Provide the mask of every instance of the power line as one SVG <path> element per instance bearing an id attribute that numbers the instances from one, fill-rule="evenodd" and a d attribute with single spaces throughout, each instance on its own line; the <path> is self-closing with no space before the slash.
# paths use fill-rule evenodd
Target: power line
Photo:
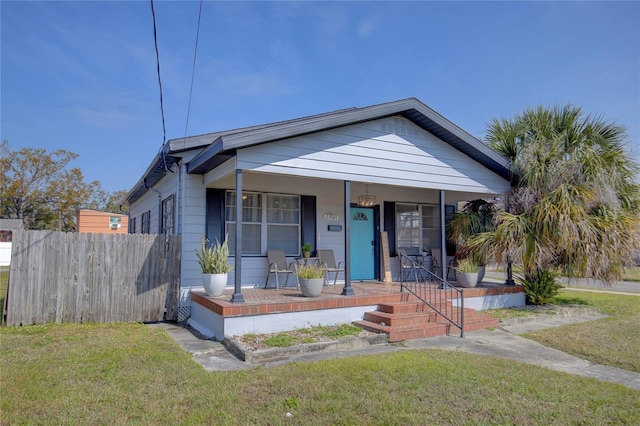
<path id="1" fill-rule="evenodd" d="M 183 141 L 183 150 L 185 146 L 188 127 L 189 121 L 192 96 L 196 63 L 199 35 L 203 1 L 201 0 L 200 1 L 197 28 L 195 43 L 194 54 L 192 69 L 191 83 L 190 88 L 186 120 L 184 136 Z"/>
<path id="2" fill-rule="evenodd" d="M 159 54 L 157 36 L 156 19 L 154 7 L 154 1 L 150 0 L 151 4 L 151 8 L 153 19 L 153 32 L 155 45 L 155 49 L 157 62 L 157 70 L 158 80 L 160 92 L 160 105 L 162 118 L 163 136 L 163 149 L 166 142 L 166 131 L 164 110 L 163 101 L 163 93 L 161 80 Z M 164 159 L 164 153 L 163 156 Z M 165 166 L 166 169 L 166 163 Z"/>

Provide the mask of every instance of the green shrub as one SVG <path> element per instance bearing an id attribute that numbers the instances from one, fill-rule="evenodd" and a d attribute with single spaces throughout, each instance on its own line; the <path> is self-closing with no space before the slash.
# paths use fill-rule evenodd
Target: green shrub
<path id="1" fill-rule="evenodd" d="M 473 273 L 478 271 L 478 264 L 471 258 L 464 258 L 459 261 L 456 268 L 455 269 L 462 273 Z"/>
<path id="2" fill-rule="evenodd" d="M 207 246 L 208 240 L 203 237 L 201 250 L 196 250 L 195 252 L 203 274 L 222 274 L 227 273 L 233 270 L 233 266 L 228 264 L 229 252 L 226 235 L 223 244 L 216 240 L 216 244 L 211 246 Z"/>
<path id="3" fill-rule="evenodd" d="M 305 279 L 309 279 L 324 278 L 324 269 L 320 265 L 314 264 L 310 264 L 306 265 L 300 265 L 297 271 L 297 277 Z"/>
<path id="4" fill-rule="evenodd" d="M 539 305 L 556 302 L 555 298 L 558 294 L 562 286 L 556 282 L 555 278 L 549 270 L 537 270 L 532 274 L 525 274 L 521 279 L 526 295 L 526 303 L 530 305 Z"/>

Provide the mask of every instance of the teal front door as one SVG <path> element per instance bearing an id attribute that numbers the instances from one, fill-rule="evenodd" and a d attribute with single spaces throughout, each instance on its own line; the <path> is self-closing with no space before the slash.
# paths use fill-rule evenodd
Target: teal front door
<path id="1" fill-rule="evenodd" d="M 352 280 L 370 280 L 376 278 L 375 269 L 375 244 L 374 231 L 375 227 L 374 218 L 374 208 L 368 208 L 352 207 L 350 210 L 350 240 L 351 248 L 350 253 L 351 265 L 350 274 Z"/>

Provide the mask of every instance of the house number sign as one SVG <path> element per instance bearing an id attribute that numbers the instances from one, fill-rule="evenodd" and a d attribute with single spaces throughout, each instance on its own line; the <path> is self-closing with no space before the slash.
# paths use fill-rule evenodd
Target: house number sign
<path id="1" fill-rule="evenodd" d="M 329 221 L 338 221 L 339 219 L 339 215 L 336 213 L 324 213 L 324 220 Z"/>

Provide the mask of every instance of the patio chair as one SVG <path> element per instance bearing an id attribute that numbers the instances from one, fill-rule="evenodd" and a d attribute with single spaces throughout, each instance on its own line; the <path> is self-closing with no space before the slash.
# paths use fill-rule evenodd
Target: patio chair
<path id="1" fill-rule="evenodd" d="M 340 272 L 344 272 L 343 262 L 341 261 L 336 264 L 333 250 L 318 250 L 317 253 L 321 265 L 325 271 L 325 285 L 328 285 L 329 281 L 329 273 L 335 273 L 334 282 L 334 286 L 337 282 L 337 279 Z"/>
<path id="2" fill-rule="evenodd" d="M 413 265 L 410 258 L 408 256 L 406 249 L 402 248 L 398 248 L 397 252 L 399 264 L 399 272 L 396 281 L 400 281 L 401 276 L 404 279 L 409 279 L 414 269 Z"/>
<path id="3" fill-rule="evenodd" d="M 279 275 L 286 274 L 286 278 L 284 286 L 286 287 L 288 282 L 289 276 L 296 273 L 296 266 L 295 262 L 290 263 L 287 266 L 286 258 L 284 250 L 275 250 L 271 249 L 267 250 L 268 264 L 269 262 L 268 272 L 264 288 L 267 288 L 269 277 L 271 274 L 275 274 L 276 282 L 276 289 L 279 289 Z"/>
<path id="4" fill-rule="evenodd" d="M 433 273 L 438 275 L 440 270 L 441 254 L 441 249 L 431 249 L 433 260 L 432 259 L 433 265 Z M 453 268 L 454 256 L 447 256 L 447 260 L 448 266 L 445 268 L 446 272 L 446 276 L 442 276 L 445 280 L 451 278 L 452 274 L 455 280 L 455 269 Z"/>

